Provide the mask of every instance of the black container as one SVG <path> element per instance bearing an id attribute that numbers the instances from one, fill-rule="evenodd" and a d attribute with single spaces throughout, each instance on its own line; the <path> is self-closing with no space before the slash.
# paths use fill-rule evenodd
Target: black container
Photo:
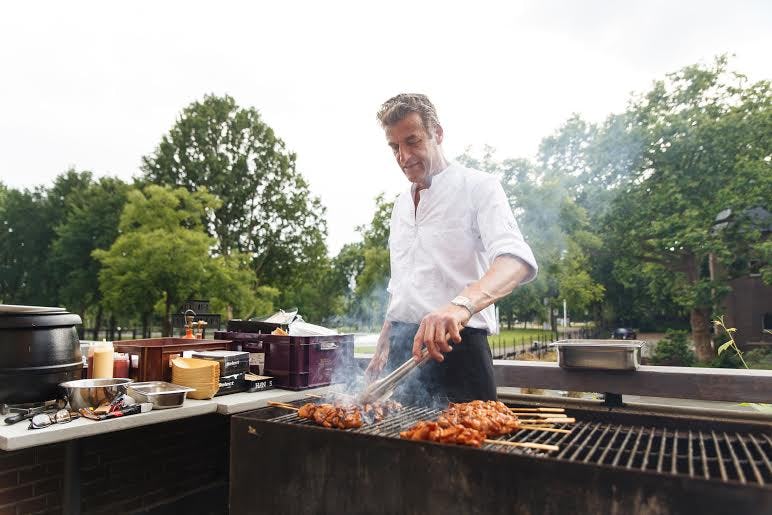
<path id="1" fill-rule="evenodd" d="M 61 396 L 58 385 L 63 382 L 81 378 L 83 363 L 76 326 L 82 323 L 79 316 L 58 308 L 0 305 L 0 403 L 11 404 L 32 403 L 55 399 Z"/>
<path id="2" fill-rule="evenodd" d="M 249 352 L 249 372 L 259 375 L 263 373 L 265 353 L 265 349 L 263 343 L 264 334 L 256 333 L 250 333 L 231 331 L 216 331 L 213 336 L 217 339 L 233 341 L 232 349 Z"/>
<path id="3" fill-rule="evenodd" d="M 232 332 L 269 334 L 273 331 L 278 328 L 288 331 L 288 324 L 283 324 L 273 323 L 254 320 L 242 320 L 235 319 L 227 321 L 227 331 Z"/>
<path id="4" fill-rule="evenodd" d="M 249 389 L 249 384 L 246 380 L 244 372 L 226 376 L 221 376 L 219 380 L 219 388 L 215 396 L 227 395 L 228 394 L 243 392 Z"/>
<path id="5" fill-rule="evenodd" d="M 231 351 L 201 351 L 192 353 L 193 358 L 217 361 L 220 365 L 220 377 L 222 378 L 236 374 L 243 374 L 249 372 L 249 352 Z"/>

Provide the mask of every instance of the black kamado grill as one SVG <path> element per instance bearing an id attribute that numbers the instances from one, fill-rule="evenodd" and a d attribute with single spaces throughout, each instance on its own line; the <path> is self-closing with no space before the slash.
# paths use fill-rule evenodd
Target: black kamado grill
<path id="1" fill-rule="evenodd" d="M 521 513 L 663 514 L 682 513 L 711 514 L 772 513 L 772 434 L 769 423 L 672 414 L 653 414 L 639 410 L 567 404 L 567 413 L 577 419 L 574 425 L 554 426 L 573 429 L 570 434 L 530 431 L 521 431 L 501 439 L 557 445 L 560 451 L 546 452 L 493 444 L 477 448 L 400 440 L 398 434 L 420 420 L 434 420 L 439 410 L 411 406 L 375 424 L 352 430 L 324 429 L 279 408 L 265 408 L 232 418 L 231 437 L 230 511 L 235 514 L 263 511 L 267 513 L 462 513 L 466 514 Z M 243 473 L 259 464 L 260 475 Z"/>

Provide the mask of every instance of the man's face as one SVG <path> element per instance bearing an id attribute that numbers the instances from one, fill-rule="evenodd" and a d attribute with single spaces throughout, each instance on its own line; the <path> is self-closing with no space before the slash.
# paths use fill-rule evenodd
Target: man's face
<path id="1" fill-rule="evenodd" d="M 442 129 L 439 125 L 433 129 L 431 137 L 424 126 L 420 117 L 417 113 L 411 113 L 395 124 L 385 128 L 387 141 L 393 152 L 398 164 L 410 182 L 426 185 L 428 178 L 441 161 L 440 146 L 442 139 Z"/>

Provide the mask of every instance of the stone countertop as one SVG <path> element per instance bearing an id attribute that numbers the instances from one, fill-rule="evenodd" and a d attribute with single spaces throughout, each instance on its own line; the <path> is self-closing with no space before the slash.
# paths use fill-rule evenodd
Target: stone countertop
<path id="1" fill-rule="evenodd" d="M 326 391 L 327 387 L 298 391 L 275 389 L 259 392 L 230 394 L 208 400 L 198 400 L 186 399 L 182 407 L 159 410 L 101 421 L 96 421 L 80 418 L 66 424 L 56 424 L 45 428 L 30 431 L 28 419 L 12 425 L 6 425 L 0 422 L 0 450 L 10 451 L 87 437 L 105 433 L 196 416 L 215 413 L 230 415 L 266 406 L 268 401 L 282 401 L 287 402 L 305 397 L 309 394 L 320 394 Z"/>

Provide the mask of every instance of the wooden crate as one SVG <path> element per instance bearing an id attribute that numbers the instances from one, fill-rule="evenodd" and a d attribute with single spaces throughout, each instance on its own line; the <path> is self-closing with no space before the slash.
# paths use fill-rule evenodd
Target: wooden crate
<path id="1" fill-rule="evenodd" d="M 115 341 L 113 344 L 116 352 L 126 353 L 130 354 L 130 364 L 136 362 L 138 366 L 131 366 L 129 375 L 131 379 L 138 382 L 147 381 L 164 381 L 171 382 L 171 369 L 170 360 L 180 356 L 185 351 L 231 350 L 232 342 L 228 340 L 202 340 L 169 337 L 161 338 Z"/>

